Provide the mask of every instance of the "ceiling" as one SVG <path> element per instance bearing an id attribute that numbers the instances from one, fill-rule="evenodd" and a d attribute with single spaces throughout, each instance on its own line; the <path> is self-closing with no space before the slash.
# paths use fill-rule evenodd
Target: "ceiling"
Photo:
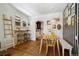
<path id="1" fill-rule="evenodd" d="M 21 10 L 22 8 L 22 11 L 26 11 L 23 13 L 27 13 L 26 12 L 30 15 L 42 15 L 52 13 L 59 12 L 63 12 L 64 9 L 67 4 L 65 3 L 12 3 L 12 5 Z"/>

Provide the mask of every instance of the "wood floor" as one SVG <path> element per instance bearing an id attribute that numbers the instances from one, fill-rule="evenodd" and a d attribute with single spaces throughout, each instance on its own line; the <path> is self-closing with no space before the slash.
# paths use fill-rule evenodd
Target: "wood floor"
<path id="1" fill-rule="evenodd" d="M 14 48 L 9 48 L 6 52 L 7 55 L 10 56 L 53 56 L 53 48 L 51 47 L 49 47 L 47 55 L 45 53 L 45 45 L 43 45 L 41 53 L 39 55 L 39 52 L 40 40 L 35 40 L 37 41 L 29 41 L 18 45 Z M 70 55 L 67 53 L 70 51 L 65 50 L 65 56 L 66 56 Z M 58 56 L 58 53 L 56 49 L 55 53 L 56 51 L 56 56 Z M 61 50 L 61 45 L 60 47 L 60 52 Z M 61 54 L 62 56 L 62 51 Z"/>

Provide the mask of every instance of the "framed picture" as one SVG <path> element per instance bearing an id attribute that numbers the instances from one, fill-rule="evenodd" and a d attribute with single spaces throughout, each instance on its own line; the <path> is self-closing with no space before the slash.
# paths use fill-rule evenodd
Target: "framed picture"
<path id="1" fill-rule="evenodd" d="M 15 16 L 15 21 L 20 21 L 21 18 L 19 16 Z"/>
<path id="2" fill-rule="evenodd" d="M 61 24 L 57 24 L 57 29 L 60 30 L 61 28 Z"/>
<path id="3" fill-rule="evenodd" d="M 71 25 L 74 26 L 75 24 L 75 15 L 71 17 Z"/>
<path id="4" fill-rule="evenodd" d="M 50 21 L 48 19 L 47 24 L 47 25 L 51 25 Z"/>
<path id="5" fill-rule="evenodd" d="M 16 21 L 15 20 L 15 25 L 18 26 L 22 25 L 21 24 L 20 22 Z"/>
<path id="6" fill-rule="evenodd" d="M 68 16 L 72 15 L 71 14 L 71 9 L 69 7 L 68 12 Z"/>
<path id="7" fill-rule="evenodd" d="M 21 26 L 21 18 L 17 16 L 15 16 L 15 26 Z"/>
<path id="8" fill-rule="evenodd" d="M 60 21 L 59 17 L 55 17 L 57 18 L 53 18 L 53 20 L 58 22 L 59 21 Z"/>
<path id="9" fill-rule="evenodd" d="M 65 20 L 67 17 L 67 13 L 68 13 L 67 9 L 67 5 L 65 9 L 64 10 L 64 14 L 63 12 L 64 18 Z"/>
<path id="10" fill-rule="evenodd" d="M 70 16 L 67 20 L 68 27 L 69 26 L 71 26 L 71 20 Z"/>
<path id="11" fill-rule="evenodd" d="M 70 9 L 73 3 L 68 3 L 68 9 Z"/>
<path id="12" fill-rule="evenodd" d="M 71 9 L 72 3 L 68 3 L 68 16 L 72 15 L 71 14 Z"/>
<path id="13" fill-rule="evenodd" d="M 26 23 L 27 22 L 23 21 L 23 27 L 26 27 Z"/>
<path id="14" fill-rule="evenodd" d="M 75 14 L 75 5 L 73 4 L 71 8 L 71 14 Z"/>
<path id="15" fill-rule="evenodd" d="M 56 25 L 54 25 L 56 24 L 52 25 L 52 29 L 56 29 Z"/>

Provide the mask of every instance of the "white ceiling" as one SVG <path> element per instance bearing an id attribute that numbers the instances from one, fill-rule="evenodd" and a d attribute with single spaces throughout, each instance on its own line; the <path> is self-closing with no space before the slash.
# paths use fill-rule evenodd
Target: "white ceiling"
<path id="1" fill-rule="evenodd" d="M 46 14 L 58 12 L 63 12 L 64 9 L 67 4 L 65 3 L 13 3 L 11 4 L 17 8 L 22 9 L 24 11 L 29 13 L 29 15 L 33 14 L 31 15 L 37 15 L 37 14 L 41 15 Z"/>

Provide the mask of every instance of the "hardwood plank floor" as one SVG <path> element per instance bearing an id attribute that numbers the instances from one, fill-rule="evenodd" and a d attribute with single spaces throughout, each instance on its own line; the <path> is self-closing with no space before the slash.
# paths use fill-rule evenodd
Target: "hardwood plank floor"
<path id="1" fill-rule="evenodd" d="M 35 40 L 37 41 L 29 41 L 18 45 L 17 44 L 15 48 L 9 48 L 6 53 L 8 54 L 6 55 L 17 56 L 46 56 L 45 51 L 45 45 L 43 45 L 41 53 L 39 55 L 39 52 L 40 40 Z M 47 56 L 53 56 L 53 48 L 51 47 L 49 47 L 48 51 Z M 68 56 L 69 55 L 67 50 L 65 50 L 65 55 Z M 55 50 L 56 54 L 57 57 L 58 55 L 57 49 L 56 48 L 56 52 Z M 60 47 L 60 52 L 61 50 L 61 45 Z M 61 54 L 62 56 L 62 51 Z"/>

